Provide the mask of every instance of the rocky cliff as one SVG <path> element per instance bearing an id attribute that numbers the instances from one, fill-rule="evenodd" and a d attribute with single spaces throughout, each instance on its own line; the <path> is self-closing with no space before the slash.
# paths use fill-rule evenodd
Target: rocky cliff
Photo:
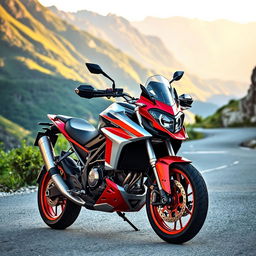
<path id="1" fill-rule="evenodd" d="M 243 98 L 240 103 L 240 111 L 243 117 L 243 119 L 247 120 L 252 123 L 256 123 L 256 67 L 255 67 L 252 73 L 251 78 L 251 84 L 247 94 L 246 97 Z"/>
<path id="2" fill-rule="evenodd" d="M 256 125 L 256 67 L 255 67 L 252 73 L 251 78 L 251 84 L 249 88 L 246 96 L 239 101 L 238 105 L 238 109 L 234 111 L 234 109 L 227 107 L 222 110 L 222 115 L 221 117 L 223 126 L 225 127 L 239 125 Z"/>

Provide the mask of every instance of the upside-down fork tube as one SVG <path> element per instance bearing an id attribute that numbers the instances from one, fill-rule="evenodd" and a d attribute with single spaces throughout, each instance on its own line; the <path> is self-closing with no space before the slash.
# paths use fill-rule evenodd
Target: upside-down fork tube
<path id="1" fill-rule="evenodd" d="M 159 158 L 156 163 L 156 169 L 159 179 L 161 185 L 163 190 L 169 194 L 171 194 L 170 177 L 170 166 L 175 163 L 191 163 L 191 161 L 182 157 L 174 156 L 168 156 L 160 158 Z"/>
<path id="2" fill-rule="evenodd" d="M 84 200 L 77 196 L 73 196 L 69 191 L 69 189 L 59 173 L 59 171 L 55 164 L 54 159 L 54 153 L 52 145 L 48 137 L 47 136 L 43 136 L 39 139 L 38 144 L 39 148 L 43 158 L 47 172 L 50 174 L 51 178 L 60 192 L 68 199 L 76 204 L 83 206 L 85 204 Z"/>

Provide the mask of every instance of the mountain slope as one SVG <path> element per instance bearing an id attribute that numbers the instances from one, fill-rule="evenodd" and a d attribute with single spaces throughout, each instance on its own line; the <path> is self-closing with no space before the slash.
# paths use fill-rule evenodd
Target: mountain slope
<path id="1" fill-rule="evenodd" d="M 145 66 L 152 68 L 156 73 L 160 73 L 168 77 L 170 76 L 170 72 L 179 69 L 184 69 L 184 67 L 170 54 L 161 40 L 157 37 L 147 36 L 139 32 L 130 22 L 123 18 L 110 14 L 105 16 L 85 10 L 76 12 L 65 12 L 59 10 L 54 6 L 48 8 L 61 18 L 81 29 L 85 30 L 98 37 L 104 39 L 136 59 Z M 218 105 L 224 105 L 229 99 L 243 96 L 245 92 L 243 84 L 232 81 L 224 81 L 217 79 L 206 80 L 192 74 L 189 69 L 185 68 L 186 74 L 183 80 L 180 82 L 178 87 L 182 92 L 189 93 L 198 100 L 206 100 Z M 169 43 L 169 51 L 172 52 L 176 49 L 172 47 L 173 43 Z M 183 50 L 176 53 L 178 57 L 183 54 Z M 211 114 L 213 112 L 206 112 L 205 115 Z M 210 104 L 208 110 L 212 109 Z M 215 77 L 219 77 L 217 73 Z"/>
<path id="2" fill-rule="evenodd" d="M 54 6 L 48 8 L 61 18 L 81 29 L 86 31 L 95 36 L 103 39 L 107 41 L 132 57 L 144 66 L 152 69 L 156 69 L 157 65 L 159 70 L 162 69 L 172 68 L 181 69 L 182 66 L 166 48 L 158 37 L 144 35 L 129 23 L 129 21 L 121 17 L 111 14 L 105 16 L 92 12 L 84 10 L 76 12 L 66 12 L 59 10 Z"/>
<path id="3" fill-rule="evenodd" d="M 1 0 L 0 11 L 1 32 L 0 36 L 1 44 L 1 48 L 0 53 L 4 63 L 4 71 L 11 76 L 17 76 L 22 74 L 13 73 L 12 75 L 13 66 L 21 64 L 31 69 L 37 70 L 43 73 L 80 81 L 87 79 L 88 75 L 85 70 L 84 65 L 85 61 L 97 62 L 106 68 L 107 72 L 114 73 L 116 78 L 132 89 L 143 78 L 147 76 L 148 71 L 122 52 L 114 48 L 108 43 L 96 38 L 84 31 L 80 31 L 73 26 L 58 18 L 50 11 L 41 5 L 35 0 Z M 90 76 L 91 81 L 102 87 L 104 84 L 103 80 L 95 76 Z M 26 75 L 22 73 L 23 78 Z"/>
<path id="4" fill-rule="evenodd" d="M 81 82 L 86 81 L 99 88 L 106 88 L 108 83 L 104 78 L 90 74 L 84 67 L 84 62 L 97 62 L 116 80 L 116 84 L 137 97 L 139 93 L 139 83 L 145 81 L 147 77 L 161 70 L 153 70 L 146 68 L 130 57 L 111 45 L 111 44 L 75 27 L 62 20 L 35 0 L 0 0 L 0 93 L 1 97 L 0 106 L 0 114 L 12 121 L 32 131 L 36 130 L 36 122 L 41 121 L 47 113 L 57 113 L 84 117 L 95 121 L 97 114 L 111 102 L 101 99 L 91 100 L 80 99 L 72 90 Z M 180 93 L 185 92 L 203 101 L 210 97 L 211 93 L 203 88 L 198 88 L 190 75 L 185 75 L 183 79 L 177 83 L 177 88 Z M 169 76 L 174 69 L 165 68 L 164 73 Z"/>
<path id="5" fill-rule="evenodd" d="M 246 82 L 248 83 L 247 79 L 250 75 L 250 71 L 254 66 L 256 50 L 255 51 L 256 37 L 256 23 L 241 24 L 224 20 L 219 20 L 211 22 L 181 17 L 174 17 L 163 19 L 148 16 L 145 20 L 131 23 L 142 32 L 148 34 L 157 36 L 161 38 L 166 46 L 171 49 L 177 59 L 186 65 L 191 72 L 197 74 L 202 78 L 209 79 L 216 78 L 224 80 L 230 80 Z"/>
<path id="6" fill-rule="evenodd" d="M 6 149 L 14 148 L 13 147 L 20 145 L 21 140 L 26 139 L 27 139 L 31 132 L 18 125 L 14 123 L 0 115 L 0 143 L 4 143 L 3 144 Z"/>
<path id="7" fill-rule="evenodd" d="M 107 106 L 110 102 L 103 99 L 97 99 L 92 101 L 79 98 L 72 90 L 82 81 L 90 82 L 97 87 L 107 87 L 108 82 L 101 77 L 89 74 L 84 66 L 84 62 L 97 62 L 109 73 L 128 90 L 139 93 L 138 83 L 147 76 L 150 71 L 145 68 L 123 53 L 106 42 L 98 39 L 85 32 L 81 32 L 73 26 L 60 19 L 47 9 L 34 0 L 0 0 L 0 93 L 1 97 L 0 106 L 0 114 L 32 131 L 36 131 L 36 122 L 44 119 L 47 113 L 58 113 L 84 117 L 95 121 L 97 114 Z"/>

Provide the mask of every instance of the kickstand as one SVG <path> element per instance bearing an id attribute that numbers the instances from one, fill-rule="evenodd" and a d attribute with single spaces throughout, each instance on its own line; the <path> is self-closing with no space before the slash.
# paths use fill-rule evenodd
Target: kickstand
<path id="1" fill-rule="evenodd" d="M 119 211 L 117 211 L 117 214 L 125 221 L 126 221 L 133 227 L 135 231 L 139 231 L 139 229 L 129 221 L 129 219 L 124 215 L 126 214 Z"/>

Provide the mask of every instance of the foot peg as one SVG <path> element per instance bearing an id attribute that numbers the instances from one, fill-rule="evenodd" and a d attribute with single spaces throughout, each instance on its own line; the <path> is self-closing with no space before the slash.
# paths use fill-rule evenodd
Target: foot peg
<path id="1" fill-rule="evenodd" d="M 127 217 L 124 215 L 126 214 L 118 211 L 117 212 L 118 216 L 120 216 L 123 220 L 128 222 L 129 225 L 133 227 L 132 228 L 136 231 L 140 231 L 139 230 L 135 225 L 131 223 Z"/>

